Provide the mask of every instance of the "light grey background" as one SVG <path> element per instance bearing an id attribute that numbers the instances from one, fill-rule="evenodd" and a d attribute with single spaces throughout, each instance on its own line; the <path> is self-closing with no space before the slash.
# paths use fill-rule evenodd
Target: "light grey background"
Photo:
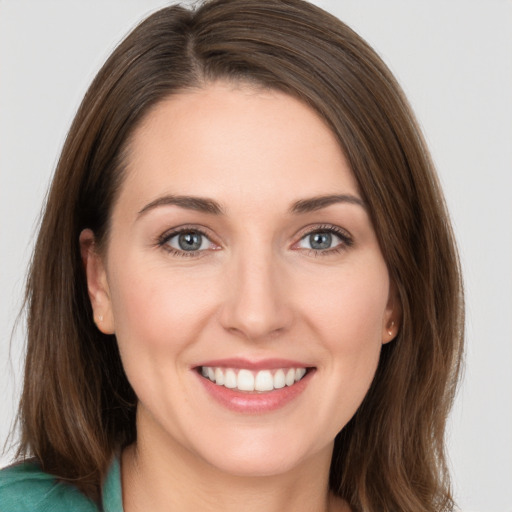
<path id="1" fill-rule="evenodd" d="M 467 302 L 467 364 L 465 378 L 449 426 L 449 448 L 457 500 L 464 512 L 512 512 L 512 95 L 512 2 L 508 0 L 319 0 L 315 2 L 340 17 L 370 42 L 393 70 L 406 91 L 424 129 L 443 184 L 458 239 L 465 275 Z M 160 0 L 0 0 L 0 397 L 0 442 L 5 441 L 14 412 L 21 381 L 20 359 L 23 343 L 23 327 L 14 332 L 11 363 L 8 358 L 11 333 L 21 301 L 25 270 L 30 254 L 41 204 L 65 136 L 77 106 L 93 76 L 118 41 L 146 14 L 167 3 Z M 0 465 L 10 461 L 8 454 L 0 458 Z"/>

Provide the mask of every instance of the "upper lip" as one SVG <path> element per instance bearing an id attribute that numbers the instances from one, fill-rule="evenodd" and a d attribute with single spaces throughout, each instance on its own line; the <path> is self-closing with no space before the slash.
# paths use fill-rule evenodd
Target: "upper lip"
<path id="1" fill-rule="evenodd" d="M 314 367 L 310 364 L 295 360 L 275 358 L 268 359 L 252 360 L 241 358 L 224 358 L 226 359 L 221 359 L 205 361 L 194 366 L 194 368 L 205 367 L 219 367 L 243 369 L 253 370 L 255 371 L 267 369 L 292 368 L 309 368 Z"/>

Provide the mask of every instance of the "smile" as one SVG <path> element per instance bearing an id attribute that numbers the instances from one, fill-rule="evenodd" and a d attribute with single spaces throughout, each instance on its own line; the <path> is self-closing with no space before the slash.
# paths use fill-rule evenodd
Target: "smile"
<path id="1" fill-rule="evenodd" d="M 267 392 L 291 386 L 300 381 L 307 374 L 307 369 L 303 367 L 293 368 L 262 369 L 264 370 L 254 371 L 246 369 L 227 368 L 221 367 L 203 366 L 198 369 L 203 377 L 218 385 L 230 389 L 247 392 Z"/>

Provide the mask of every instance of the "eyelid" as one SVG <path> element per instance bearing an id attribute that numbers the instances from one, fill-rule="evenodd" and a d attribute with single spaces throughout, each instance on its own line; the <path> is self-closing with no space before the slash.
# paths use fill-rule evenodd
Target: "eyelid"
<path id="1" fill-rule="evenodd" d="M 211 251 L 219 250 L 223 246 L 215 239 L 217 238 L 209 229 L 199 225 L 191 224 L 184 224 L 186 225 L 177 226 L 169 229 L 157 237 L 156 245 L 174 255 L 190 257 L 197 257 L 202 256 Z M 347 230 L 336 225 L 326 223 L 310 225 L 303 228 L 295 235 L 296 241 L 292 244 L 291 248 L 297 250 L 308 251 L 314 254 L 330 254 L 344 250 L 352 246 L 354 242 L 352 236 Z M 196 232 L 207 238 L 210 243 L 214 246 L 208 249 L 189 251 L 180 250 L 168 245 L 169 240 L 178 235 L 187 232 Z M 342 242 L 333 248 L 323 249 L 311 249 L 298 247 L 298 244 L 307 236 L 317 233 L 327 232 L 336 235 Z"/>
<path id="2" fill-rule="evenodd" d="M 178 226 L 169 229 L 157 237 L 156 245 L 174 255 L 189 257 L 198 257 L 211 250 L 216 250 L 220 249 L 220 244 L 215 239 L 210 230 L 202 226 L 190 224 Z M 205 237 L 214 247 L 208 249 L 204 249 L 192 251 L 186 251 L 175 248 L 169 245 L 168 242 L 174 237 L 186 232 L 195 232 Z"/>
<path id="3" fill-rule="evenodd" d="M 352 246 L 354 242 L 352 235 L 346 230 L 337 225 L 329 224 L 318 224 L 316 225 L 309 225 L 299 231 L 296 236 L 297 241 L 292 244 L 292 249 L 311 251 L 316 254 L 322 253 L 327 254 L 331 252 L 342 250 Z M 298 247 L 298 244 L 307 236 L 317 233 L 322 233 L 327 232 L 333 234 L 339 238 L 342 243 L 337 246 L 330 249 L 321 250 L 302 248 Z"/>

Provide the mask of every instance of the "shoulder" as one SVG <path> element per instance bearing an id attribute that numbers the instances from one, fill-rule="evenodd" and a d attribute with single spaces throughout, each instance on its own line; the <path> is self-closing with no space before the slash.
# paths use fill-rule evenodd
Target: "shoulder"
<path id="1" fill-rule="evenodd" d="M 73 486 L 56 480 L 54 476 L 42 471 L 35 462 L 22 462 L 0 470 L 0 512 L 70 512 L 98 512 L 97 506 Z"/>

